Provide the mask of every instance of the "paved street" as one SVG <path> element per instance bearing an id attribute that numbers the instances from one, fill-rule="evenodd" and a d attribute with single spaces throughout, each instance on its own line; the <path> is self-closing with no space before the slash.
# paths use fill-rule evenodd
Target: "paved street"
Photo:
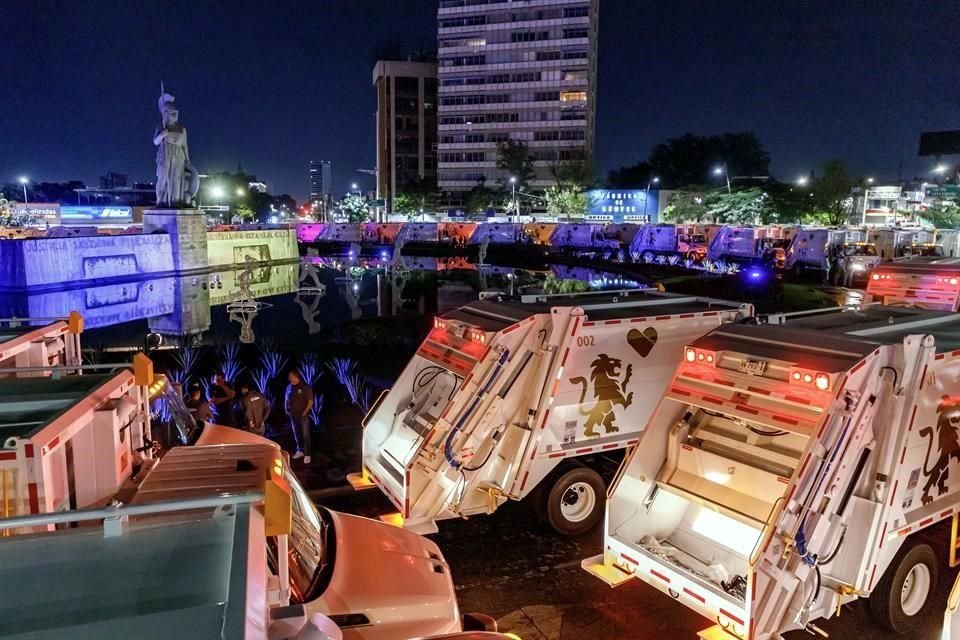
<path id="1" fill-rule="evenodd" d="M 561 538 L 539 524 L 527 505 L 510 503 L 492 516 L 440 523 L 440 532 L 433 536 L 451 564 L 462 610 L 487 612 L 498 619 L 503 630 L 512 631 L 525 640 L 597 640 L 601 638 L 645 639 L 674 638 L 678 640 L 696 639 L 696 632 L 709 626 L 709 621 L 672 601 L 669 597 L 636 580 L 613 590 L 580 569 L 580 559 L 600 552 L 602 528 L 579 538 Z M 873 626 L 863 602 L 845 607 L 840 617 L 819 625 L 837 639 L 895 640 L 904 637 Z M 942 527 L 931 533 L 930 541 L 943 559 L 936 606 L 926 620 L 921 634 L 910 640 L 938 640 L 946 598 L 956 573 L 945 566 L 950 527 Z M 320 502 L 331 508 L 371 516 L 392 511 L 390 504 L 375 490 L 357 494 L 343 494 L 320 498 Z M 788 634 L 787 640 L 799 640 L 813 637 L 801 631 Z"/>

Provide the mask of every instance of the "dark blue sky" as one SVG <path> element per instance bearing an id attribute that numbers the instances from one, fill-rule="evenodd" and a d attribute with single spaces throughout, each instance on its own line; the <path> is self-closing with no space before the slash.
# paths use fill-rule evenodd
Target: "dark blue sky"
<path id="1" fill-rule="evenodd" d="M 239 162 L 270 184 L 271 191 L 303 198 L 308 191 L 307 164 L 312 157 L 332 160 L 336 186 L 373 180 L 354 171 L 374 164 L 374 95 L 371 85 L 371 51 L 379 44 L 404 41 L 414 46 L 435 40 L 434 0 L 357 0 L 189 2 L 4 0 L 2 8 L 4 38 L 0 50 L 0 182 L 25 174 L 37 180 L 82 179 L 91 183 L 108 171 L 126 172 L 137 180 L 152 180 L 154 152 L 150 138 L 158 119 L 156 104 L 160 80 L 177 96 L 195 164 L 203 171 L 233 170 Z M 806 173 L 830 156 L 844 157 L 856 173 L 895 179 L 901 166 L 905 176 L 926 171 L 933 162 L 915 155 L 919 131 L 960 128 L 960 54 L 957 45 L 960 23 L 956 3 L 835 0 L 831 2 L 738 2 L 601 0 L 597 173 L 645 158 L 654 143 L 685 132 L 714 133 L 729 130 L 755 130 L 773 157 L 773 172 L 783 180 Z"/>

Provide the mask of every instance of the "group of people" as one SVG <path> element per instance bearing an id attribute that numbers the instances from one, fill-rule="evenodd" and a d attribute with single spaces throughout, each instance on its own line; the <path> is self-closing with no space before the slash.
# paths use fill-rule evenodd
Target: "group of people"
<path id="1" fill-rule="evenodd" d="M 191 387 L 186 405 L 197 420 L 214 423 L 223 426 L 245 429 L 257 435 L 264 435 L 266 423 L 272 410 L 272 405 L 266 396 L 246 383 L 240 383 L 238 396 L 233 384 L 227 380 L 223 371 L 216 371 L 209 387 L 209 398 L 205 397 L 200 385 L 196 384 Z M 284 398 L 284 411 L 288 418 L 296 448 L 293 459 L 303 459 L 304 464 L 310 464 L 312 451 L 310 413 L 314 403 L 312 386 L 305 382 L 298 371 L 293 370 L 288 373 L 288 383 Z"/>

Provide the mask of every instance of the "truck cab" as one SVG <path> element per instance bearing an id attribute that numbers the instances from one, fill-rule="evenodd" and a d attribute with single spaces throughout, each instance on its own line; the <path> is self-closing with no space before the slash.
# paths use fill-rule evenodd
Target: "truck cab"
<path id="1" fill-rule="evenodd" d="M 866 282 L 874 268 L 880 263 L 880 257 L 875 245 L 867 242 L 846 242 L 842 248 L 844 270 L 850 274 L 852 280 L 856 282 Z"/>

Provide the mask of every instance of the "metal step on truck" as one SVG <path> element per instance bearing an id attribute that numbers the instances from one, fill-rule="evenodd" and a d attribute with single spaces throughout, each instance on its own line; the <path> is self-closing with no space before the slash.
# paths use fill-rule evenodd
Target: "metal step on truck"
<path id="1" fill-rule="evenodd" d="M 532 496 L 541 515 L 558 533 L 575 534 L 591 529 L 602 517 L 606 483 L 598 470 L 606 460 L 614 468 L 622 450 L 634 444 L 681 357 L 686 343 L 721 325 L 753 316 L 751 305 L 642 290 L 571 295 L 537 296 L 510 301 L 480 300 L 436 319 L 434 326 L 391 390 L 381 397 L 364 422 L 362 473 L 349 476 L 355 488 L 378 486 L 397 508 L 404 527 L 423 533 L 437 531 L 437 520 L 493 513 L 504 502 Z"/>
<path id="2" fill-rule="evenodd" d="M 622 467 L 608 498 L 603 554 L 583 561 L 584 568 L 615 587 L 633 577 L 648 583 L 716 623 L 700 637 L 772 640 L 798 628 L 826 637 L 817 620 L 837 615 L 844 604 L 864 597 L 879 624 L 909 635 L 927 608 L 939 572 L 937 555 L 914 534 L 956 514 L 960 506 L 957 461 L 960 455 L 960 318 L 957 314 L 874 305 L 857 308 L 767 318 L 769 324 L 726 325 L 689 344 L 674 377 L 636 447 Z"/>

